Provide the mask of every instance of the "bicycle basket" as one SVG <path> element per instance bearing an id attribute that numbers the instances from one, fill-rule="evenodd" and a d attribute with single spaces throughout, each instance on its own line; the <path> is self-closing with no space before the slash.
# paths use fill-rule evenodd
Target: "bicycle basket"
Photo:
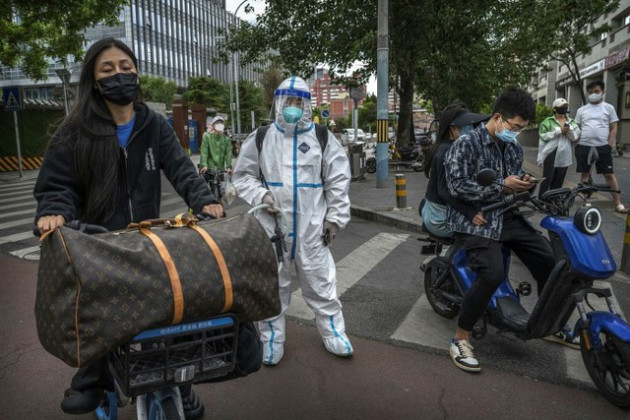
<path id="1" fill-rule="evenodd" d="M 206 380 L 225 375 L 235 367 L 236 341 L 238 330 L 238 323 L 231 314 L 202 321 L 179 324 L 146 331 L 138 335 L 129 343 L 121 346 L 110 355 L 110 369 L 125 396 L 133 397 L 162 388 L 176 386 L 198 380 Z"/>

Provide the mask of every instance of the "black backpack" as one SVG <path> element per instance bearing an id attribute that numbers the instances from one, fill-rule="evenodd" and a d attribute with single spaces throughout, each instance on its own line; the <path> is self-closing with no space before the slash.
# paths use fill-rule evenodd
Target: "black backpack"
<path id="1" fill-rule="evenodd" d="M 320 145 L 322 153 L 322 161 L 321 168 L 322 172 L 321 177 L 323 180 L 323 170 L 324 160 L 323 162 L 324 151 L 327 145 L 328 141 L 328 130 L 326 126 L 318 124 L 315 125 L 316 136 Z M 265 137 L 269 128 L 269 125 L 265 126 L 262 126 L 257 129 L 255 141 L 259 157 L 260 155 Z M 262 171 L 260 174 L 262 179 Z"/>
<path id="2" fill-rule="evenodd" d="M 320 144 L 322 152 L 322 156 L 328 142 L 328 131 L 327 127 L 323 125 L 315 124 L 316 136 Z M 256 146 L 260 156 L 264 139 L 269 128 L 269 125 L 265 126 L 262 126 L 257 129 L 256 136 Z"/>

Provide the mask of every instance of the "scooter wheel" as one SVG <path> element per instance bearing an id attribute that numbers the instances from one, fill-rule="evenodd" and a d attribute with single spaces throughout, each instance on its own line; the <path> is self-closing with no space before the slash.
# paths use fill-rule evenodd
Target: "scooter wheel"
<path id="1" fill-rule="evenodd" d="M 625 342 L 606 331 L 602 331 L 599 337 L 600 343 L 598 347 L 589 336 L 590 344 L 586 343 L 583 336 L 580 344 L 582 357 L 588 372 L 590 376 L 600 393 L 613 404 L 623 408 L 630 408 L 630 343 Z"/>
<path id="2" fill-rule="evenodd" d="M 448 272 L 448 265 L 438 257 L 433 259 L 426 267 L 424 277 L 424 287 L 428 302 L 436 313 L 443 317 L 450 319 L 454 318 L 459 313 L 459 305 L 453 301 L 441 295 L 441 291 L 454 295 L 459 294 L 451 276 Z"/>
<path id="3" fill-rule="evenodd" d="M 369 173 L 375 173 L 377 169 L 376 159 L 372 158 L 369 158 L 366 163 L 366 171 Z"/>

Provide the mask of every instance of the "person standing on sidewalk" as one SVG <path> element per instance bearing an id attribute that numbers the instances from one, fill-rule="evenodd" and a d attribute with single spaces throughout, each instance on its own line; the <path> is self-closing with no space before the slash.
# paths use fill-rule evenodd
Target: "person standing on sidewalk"
<path id="1" fill-rule="evenodd" d="M 543 175 L 544 179 L 540 184 L 537 196 L 541 197 L 547 190 L 561 188 L 565 178 L 568 167 L 572 165 L 572 156 L 573 152 L 572 147 L 578 140 L 580 135 L 580 129 L 577 123 L 568 116 L 568 102 L 563 98 L 557 98 L 552 104 L 554 115 L 546 118 L 540 125 L 539 130 L 539 150 L 537 158 L 537 162 L 539 166 L 543 166 Z"/>
<path id="2" fill-rule="evenodd" d="M 316 316 L 316 324 L 326 349 L 337 356 L 345 357 L 353 355 L 353 348 L 346 334 L 341 302 L 337 297 L 335 263 L 329 248 L 338 231 L 346 226 L 350 219 L 350 202 L 349 198 L 350 168 L 345 151 L 325 127 L 315 125 L 312 120 L 310 91 L 305 81 L 297 77 L 290 77 L 281 83 L 275 93 L 275 122 L 269 126 L 259 128 L 245 140 L 235 167 L 233 182 L 239 196 L 252 205 L 268 204 L 267 212 L 258 212 L 257 217 L 269 235 L 273 237 L 276 225 L 274 221 L 279 212 L 288 219 L 289 232 L 285 232 L 287 249 L 284 253 L 284 263 L 279 271 L 281 310 L 279 316 L 258 323 L 263 343 L 263 364 L 276 366 L 283 357 L 285 338 L 285 313 L 289 306 L 292 292 L 291 283 L 291 267 L 293 262 L 304 300 Z M 265 136 L 257 139 L 257 133 L 265 129 Z M 324 142 L 323 134 L 329 139 Z"/>
<path id="3" fill-rule="evenodd" d="M 500 214 L 501 208 L 485 214 L 481 213 L 472 220 L 455 208 L 448 207 L 449 228 L 454 232 L 455 238 L 466 251 L 470 269 L 477 273 L 477 279 L 465 294 L 460 308 L 456 331 L 450 345 L 450 354 L 454 363 L 458 368 L 470 372 L 479 372 L 481 367 L 474 354 L 470 339 L 473 326 L 483 315 L 493 294 L 501 283 L 505 275 L 504 270 L 502 249 L 506 247 L 514 252 L 527 267 L 538 284 L 539 295 L 554 265 L 553 253 L 549 244 L 520 214 L 511 211 Z M 515 138 L 535 116 L 535 105 L 531 95 L 519 88 L 508 88 L 500 93 L 494 105 L 491 117 L 487 123 L 457 139 L 447 153 L 445 160 L 446 174 L 450 192 L 476 210 L 488 203 L 502 201 L 505 194 L 530 190 L 535 184 L 531 176 L 522 172 L 523 149 Z M 497 182 L 485 187 L 477 183 L 476 176 L 483 169 L 493 169 L 497 175 Z"/>
<path id="4" fill-rule="evenodd" d="M 220 116 L 215 116 L 211 122 L 210 126 L 212 129 L 204 134 L 202 138 L 202 142 L 200 154 L 199 171 L 202 175 L 209 170 L 226 171 L 230 176 L 232 172 L 232 141 L 224 134 L 225 126 L 224 119 Z"/>
<path id="5" fill-rule="evenodd" d="M 603 81 L 595 81 L 587 84 L 588 99 L 589 103 L 579 108 L 576 114 L 575 120 L 581 127 L 582 131 L 579 142 L 575 150 L 577 165 L 577 172 L 581 174 L 581 182 L 589 182 L 591 166 L 594 162 L 597 173 L 602 174 L 612 190 L 619 190 L 618 182 L 613 170 L 612 149 L 616 140 L 619 119 L 613 105 L 603 101 L 605 85 Z M 621 201 L 620 193 L 611 192 L 615 211 L 621 213 L 627 213 L 628 209 Z"/>

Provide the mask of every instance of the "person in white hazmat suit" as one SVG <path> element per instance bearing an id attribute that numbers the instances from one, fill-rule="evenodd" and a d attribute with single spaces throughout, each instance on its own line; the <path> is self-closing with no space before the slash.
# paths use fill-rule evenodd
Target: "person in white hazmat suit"
<path id="1" fill-rule="evenodd" d="M 257 212 L 257 217 L 270 237 L 274 235 L 275 219 L 280 209 L 287 217 L 289 231 L 285 233 L 287 248 L 279 274 L 281 313 L 277 316 L 258 323 L 263 343 L 263 364 L 276 365 L 283 358 L 285 338 L 285 315 L 291 300 L 291 261 L 294 265 L 304 299 L 316 316 L 316 323 L 327 351 L 339 356 L 351 356 L 354 350 L 346 334 L 342 308 L 336 292 L 336 265 L 324 238 L 333 239 L 338 231 L 346 226 L 350 219 L 350 203 L 348 194 L 350 179 L 349 163 L 345 152 L 329 131 L 324 151 L 317 138 L 310 105 L 310 91 L 305 81 L 297 77 L 290 77 L 281 83 L 275 93 L 275 122 L 269 126 L 259 153 L 255 131 L 244 142 L 233 173 L 233 182 L 239 196 L 251 205 L 270 204 L 266 211 Z"/>

